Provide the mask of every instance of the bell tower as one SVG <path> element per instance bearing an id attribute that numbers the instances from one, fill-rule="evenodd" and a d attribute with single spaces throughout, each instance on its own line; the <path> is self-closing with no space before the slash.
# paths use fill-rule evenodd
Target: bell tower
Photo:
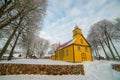
<path id="1" fill-rule="evenodd" d="M 82 34 L 82 30 L 77 26 L 76 26 L 73 31 L 73 39 L 76 38 L 77 38 Z"/>

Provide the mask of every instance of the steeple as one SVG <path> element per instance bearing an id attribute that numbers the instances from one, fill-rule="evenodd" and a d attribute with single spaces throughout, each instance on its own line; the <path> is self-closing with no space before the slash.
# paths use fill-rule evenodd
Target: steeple
<path id="1" fill-rule="evenodd" d="M 82 30 L 76 25 L 73 31 L 73 38 L 78 38 L 80 34 L 81 35 L 82 34 Z"/>

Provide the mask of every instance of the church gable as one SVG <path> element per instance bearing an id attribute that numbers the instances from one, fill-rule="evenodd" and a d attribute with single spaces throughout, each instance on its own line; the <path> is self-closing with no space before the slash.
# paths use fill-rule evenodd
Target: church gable
<path id="1" fill-rule="evenodd" d="M 86 40 L 82 34 L 80 35 L 79 36 L 74 43 L 75 44 L 83 45 L 86 46 L 90 46 L 90 45 L 87 40 Z"/>
<path id="2" fill-rule="evenodd" d="M 77 40 L 73 43 L 76 44 L 87 46 L 91 46 L 90 45 L 83 35 L 82 32 L 82 31 L 77 25 L 73 31 L 73 39 L 75 39 Z"/>

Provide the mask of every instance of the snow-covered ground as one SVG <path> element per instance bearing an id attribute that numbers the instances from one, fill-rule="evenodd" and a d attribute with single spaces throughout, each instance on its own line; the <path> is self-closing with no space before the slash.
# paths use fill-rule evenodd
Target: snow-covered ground
<path id="1" fill-rule="evenodd" d="M 55 65 L 73 65 L 80 64 L 82 63 L 77 63 L 75 64 L 71 62 L 60 61 L 48 59 L 15 59 L 8 61 L 9 60 L 4 60 L 0 61 L 0 63 L 10 63 L 23 64 L 42 64 Z"/>
<path id="2" fill-rule="evenodd" d="M 90 62 L 86 61 L 88 62 L 76 63 L 65 62 L 59 61 L 48 60 L 42 59 L 36 60 L 32 59 L 34 60 L 26 59 L 17 59 L 19 60 L 5 61 L 0 61 L 0 63 L 19 63 L 34 64 L 48 64 L 55 65 L 53 64 L 58 65 L 71 65 L 82 64 L 84 65 L 85 75 L 55 75 L 57 76 L 51 75 L 12 75 L 0 76 L 0 80 L 120 80 L 120 72 L 118 72 L 114 70 L 112 70 L 111 64 L 115 64 L 116 63 L 120 64 L 120 62 L 114 61 L 103 61 L 105 60 L 97 61 Z"/>

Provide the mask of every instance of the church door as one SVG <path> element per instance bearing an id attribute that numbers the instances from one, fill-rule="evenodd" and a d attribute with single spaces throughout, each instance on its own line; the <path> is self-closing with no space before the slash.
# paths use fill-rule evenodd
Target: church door
<path id="1" fill-rule="evenodd" d="M 87 61 L 87 57 L 85 53 L 82 53 L 81 56 L 82 61 Z"/>

